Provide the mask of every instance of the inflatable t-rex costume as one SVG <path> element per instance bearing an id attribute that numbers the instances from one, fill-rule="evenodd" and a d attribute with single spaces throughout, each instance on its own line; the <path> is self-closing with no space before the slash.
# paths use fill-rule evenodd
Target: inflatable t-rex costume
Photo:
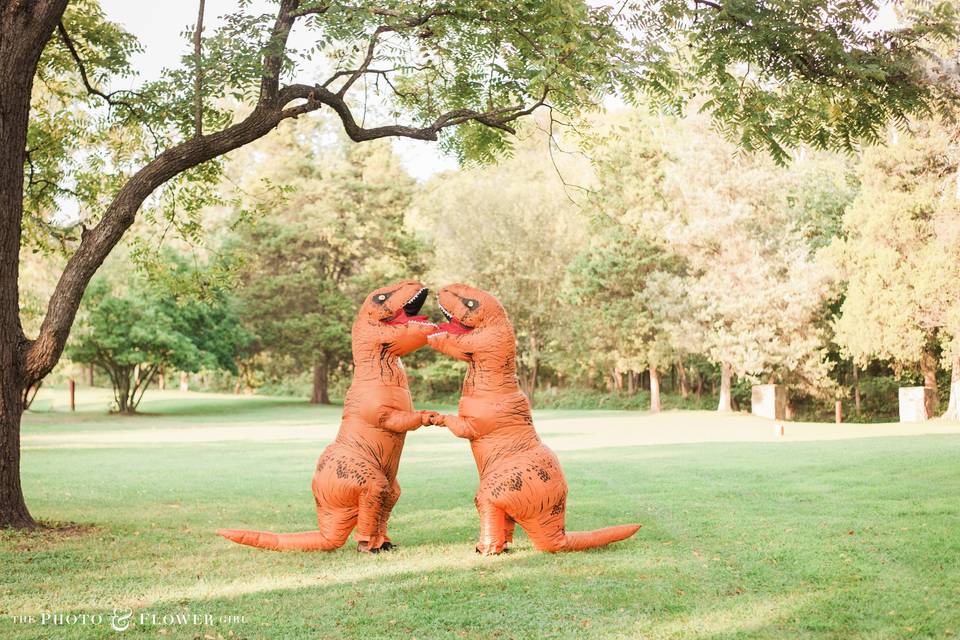
<path id="1" fill-rule="evenodd" d="M 512 540 L 515 522 L 525 530 L 537 549 L 550 552 L 582 550 L 601 546 L 630 537 L 641 527 L 636 524 L 620 525 L 587 532 L 566 532 L 565 525 L 567 486 L 557 457 L 539 438 L 533 426 L 529 401 L 517 385 L 514 331 L 504 309 L 492 294 L 461 284 L 453 284 L 441 290 L 438 295 L 441 310 L 448 321 L 439 325 L 440 331 L 427 337 L 430 347 L 470 364 L 463 385 L 458 415 L 439 415 L 433 423 L 448 427 L 456 436 L 470 439 L 481 481 L 475 499 L 480 518 L 480 538 L 477 551 L 486 555 L 501 553 Z"/>
<path id="2" fill-rule="evenodd" d="M 396 474 L 406 433 L 428 424 L 437 413 L 413 410 L 407 378 L 399 358 L 425 345 L 427 335 L 437 327 L 418 314 L 429 292 L 420 282 L 405 281 L 373 291 L 364 302 L 352 327 L 352 346 L 355 371 L 352 383 L 345 399 L 341 425 L 335 440 L 320 456 L 312 482 L 318 521 L 318 531 L 288 534 L 228 529 L 218 530 L 220 535 L 237 543 L 274 550 L 332 550 L 343 546 L 355 526 L 358 551 L 375 553 L 393 548 L 387 533 L 387 520 L 400 495 Z"/>

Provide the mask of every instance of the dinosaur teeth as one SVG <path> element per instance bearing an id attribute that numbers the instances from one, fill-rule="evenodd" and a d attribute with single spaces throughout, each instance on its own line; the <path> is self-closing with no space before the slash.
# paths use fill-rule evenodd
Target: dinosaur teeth
<path id="1" fill-rule="evenodd" d="M 426 287 L 422 288 L 407 301 L 404 304 L 404 306 L 408 305 L 414 302 L 423 294 L 427 291 Z"/>
<path id="2" fill-rule="evenodd" d="M 438 305 L 442 313 L 446 318 L 449 321 L 453 319 L 453 314 L 448 311 L 438 300 Z"/>

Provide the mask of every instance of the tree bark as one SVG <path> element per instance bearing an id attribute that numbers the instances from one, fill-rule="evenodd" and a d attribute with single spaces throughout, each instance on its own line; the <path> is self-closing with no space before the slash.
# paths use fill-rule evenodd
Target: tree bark
<path id="1" fill-rule="evenodd" d="M 685 399 L 689 396 L 690 390 L 687 378 L 686 370 L 682 360 L 677 360 L 677 372 L 681 397 Z"/>
<path id="2" fill-rule="evenodd" d="M 721 378 L 719 400 L 717 412 L 730 412 L 733 410 L 732 405 L 732 395 L 731 391 L 732 373 L 731 365 L 725 362 L 721 364 Z"/>
<path id="3" fill-rule="evenodd" d="M 650 381 L 650 411 L 656 413 L 660 412 L 662 410 L 660 389 L 660 375 L 656 365 L 650 365 L 649 369 Z"/>
<path id="4" fill-rule="evenodd" d="M 186 372 L 180 372 L 179 391 L 185 392 L 189 391 L 189 374 Z"/>
<path id="5" fill-rule="evenodd" d="M 313 389 L 310 404 L 331 404 L 328 392 L 328 370 L 326 364 L 318 364 L 313 367 Z"/>
<path id="6" fill-rule="evenodd" d="M 855 414 L 858 418 L 861 414 L 861 400 L 859 382 L 859 368 L 855 362 L 853 365 L 853 384 L 854 406 Z"/>
<path id="7" fill-rule="evenodd" d="M 920 362 L 920 367 L 923 378 L 924 387 L 932 389 L 932 393 L 927 396 L 926 411 L 928 417 L 936 416 L 939 405 L 939 397 L 937 383 L 937 356 L 931 345 L 928 345 L 923 351 Z"/>
<path id="8" fill-rule="evenodd" d="M 953 356 L 952 365 L 949 403 L 946 411 L 943 417 L 950 420 L 960 420 L 960 352 Z"/>
<path id="9" fill-rule="evenodd" d="M 11 393 L 16 387 L 3 378 L 5 374 L 0 374 L 0 527 L 30 528 L 36 525 L 27 508 L 21 487 L 20 470 L 20 425 L 22 413 L 21 396 L 20 392 Z"/>
<path id="10" fill-rule="evenodd" d="M 25 504 L 20 479 L 20 427 L 23 408 L 23 393 L 35 380 L 30 380 L 25 369 L 25 355 L 29 347 L 19 319 L 19 254 L 22 230 L 24 169 L 32 87 L 40 54 L 66 7 L 67 0 L 37 0 L 33 2 L 5 2 L 0 5 L 0 136 L 0 527 L 31 527 L 35 524 Z"/>
<path id="11" fill-rule="evenodd" d="M 521 379 L 521 383 L 522 389 L 527 396 L 532 408 L 534 401 L 535 390 L 538 373 L 538 341 L 536 335 L 531 331 L 528 341 L 530 352 L 529 360 L 530 364 L 526 373 Z"/>
<path id="12" fill-rule="evenodd" d="M 87 379 L 87 383 L 89 387 L 94 387 L 94 365 L 90 364 L 86 369 Z"/>

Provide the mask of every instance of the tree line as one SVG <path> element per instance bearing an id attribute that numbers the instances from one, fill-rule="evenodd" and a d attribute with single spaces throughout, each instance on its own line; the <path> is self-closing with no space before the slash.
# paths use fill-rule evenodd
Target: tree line
<path id="1" fill-rule="evenodd" d="M 604 406 L 705 406 L 707 393 L 721 412 L 746 405 L 751 383 L 778 382 L 790 390 L 790 414 L 821 418 L 839 397 L 865 418 L 896 414 L 896 385 L 921 384 L 935 389 L 931 411 L 955 414 L 960 306 L 960 260 L 956 162 L 948 154 L 942 123 L 916 120 L 906 132 L 891 131 L 887 144 L 850 156 L 803 149 L 784 167 L 765 154 L 742 154 L 699 116 L 675 117 L 628 109 L 590 132 L 590 150 L 573 152 L 574 133 L 548 135 L 543 120 L 525 129 L 510 156 L 493 165 L 468 167 L 418 184 L 407 175 L 389 144 L 354 147 L 334 141 L 321 121 L 303 121 L 231 160 L 222 189 L 231 193 L 230 206 L 207 211 L 205 247 L 180 247 L 206 265 L 191 275 L 200 285 L 186 283 L 187 260 L 165 253 L 138 279 L 117 282 L 115 296 L 104 296 L 105 282 L 91 290 L 67 356 L 103 368 L 122 398 L 154 371 L 223 369 L 219 386 L 251 391 L 310 394 L 313 402 L 330 402 L 349 378 L 349 333 L 354 307 L 366 291 L 389 279 L 411 275 L 439 283 L 463 280 L 496 292 L 509 311 L 517 330 L 519 379 L 527 394 L 542 406 L 589 401 Z M 457 365 L 418 352 L 410 362 L 414 388 L 433 400 L 454 398 L 461 372 Z M 133 291 L 139 305 L 153 304 L 154 323 L 128 310 L 129 329 L 105 321 Z M 185 329 L 182 342 L 169 343 L 167 315 Z M 111 348 L 119 354 L 115 363 L 102 360 Z M 136 408 L 133 395 L 119 410 Z"/>

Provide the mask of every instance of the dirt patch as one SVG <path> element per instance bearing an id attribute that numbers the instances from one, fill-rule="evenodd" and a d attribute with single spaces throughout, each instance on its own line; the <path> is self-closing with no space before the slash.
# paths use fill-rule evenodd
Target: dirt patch
<path id="1" fill-rule="evenodd" d="M 0 545 L 5 546 L 9 545 L 12 550 L 19 552 L 41 551 L 73 539 L 100 534 L 104 529 L 92 524 L 55 521 L 38 521 L 37 526 L 31 529 L 22 530 L 10 529 L 0 529 Z"/>

